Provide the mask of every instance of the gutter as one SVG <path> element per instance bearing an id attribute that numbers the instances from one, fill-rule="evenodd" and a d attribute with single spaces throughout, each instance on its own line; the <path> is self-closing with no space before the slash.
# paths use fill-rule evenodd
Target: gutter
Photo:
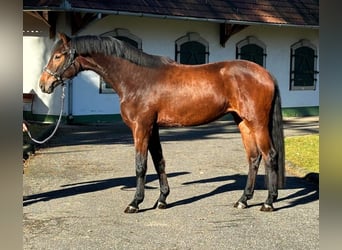
<path id="1" fill-rule="evenodd" d="M 281 27 L 295 27 L 300 28 L 319 29 L 319 25 L 302 25 L 283 23 L 273 23 L 261 22 L 243 21 L 228 19 L 203 18 L 199 17 L 181 16 L 163 15 L 149 13 L 137 12 L 122 11 L 108 10 L 95 9 L 81 8 L 75 8 L 70 5 L 66 0 L 60 7 L 47 7 L 49 6 L 38 8 L 32 8 L 28 7 L 28 8 L 24 6 L 24 11 L 52 11 L 79 12 L 94 13 L 98 13 L 112 15 L 120 15 L 140 17 L 145 17 L 154 18 L 175 20 L 192 21 L 201 21 L 217 23 L 224 23 L 246 25 L 265 25 Z"/>

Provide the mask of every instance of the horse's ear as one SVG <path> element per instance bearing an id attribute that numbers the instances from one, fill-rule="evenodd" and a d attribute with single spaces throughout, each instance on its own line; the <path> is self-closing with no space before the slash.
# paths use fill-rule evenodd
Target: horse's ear
<path id="1" fill-rule="evenodd" d="M 64 46 L 68 46 L 67 45 L 70 40 L 70 39 L 66 34 L 62 33 L 58 33 L 59 38 L 63 41 Z"/>

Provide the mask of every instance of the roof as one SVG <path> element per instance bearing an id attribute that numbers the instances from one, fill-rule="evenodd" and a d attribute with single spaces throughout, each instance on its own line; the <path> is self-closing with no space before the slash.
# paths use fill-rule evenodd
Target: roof
<path id="1" fill-rule="evenodd" d="M 52 10 L 67 11 L 96 12 L 110 14 L 120 14 L 144 16 L 152 16 L 166 18 L 193 19 L 232 23 L 251 24 L 255 23 L 262 24 L 305 26 L 319 27 L 319 0 L 152 0 L 136 1 L 114 0 L 88 0 L 84 1 L 80 0 L 24 0 L 23 3 L 24 10 Z"/>

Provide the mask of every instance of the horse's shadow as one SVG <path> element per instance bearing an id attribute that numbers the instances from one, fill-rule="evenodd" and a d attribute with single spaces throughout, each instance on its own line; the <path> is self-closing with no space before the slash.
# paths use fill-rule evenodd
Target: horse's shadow
<path id="1" fill-rule="evenodd" d="M 136 180 L 135 175 L 130 177 L 124 177 L 101 180 L 79 183 L 70 184 L 62 186 L 62 189 L 36 194 L 25 196 L 23 198 L 23 206 L 27 206 L 35 203 L 57 199 L 82 194 L 100 191 L 120 186 L 124 189 L 135 188 Z M 212 196 L 233 191 L 237 191 L 241 190 L 241 194 L 244 188 L 247 176 L 239 174 L 222 176 L 207 179 L 203 179 L 184 183 L 181 185 L 197 185 L 209 183 L 220 183 L 225 182 L 225 184 L 219 186 L 212 191 L 195 196 L 189 197 L 185 199 L 176 201 L 168 204 L 168 208 L 194 203 L 195 202 Z M 286 206 L 278 207 L 277 210 L 294 207 L 312 202 L 319 199 L 319 190 L 318 185 L 307 181 L 302 178 L 296 177 L 287 177 L 285 189 L 292 189 L 297 191 L 284 197 L 280 196 L 278 201 L 290 200 Z M 266 188 L 263 185 L 265 176 L 259 175 L 257 178 L 255 190 L 263 190 Z M 146 184 L 147 184 L 158 179 L 157 175 L 153 174 L 146 177 Z M 190 174 L 190 172 L 176 172 L 167 174 L 170 178 L 186 174 Z M 153 208 L 149 208 L 147 209 L 141 209 L 140 212 L 148 211 Z M 147 189 L 157 188 L 146 185 Z M 249 205 L 252 206 L 261 205 L 261 203 Z"/>
<path id="2" fill-rule="evenodd" d="M 276 200 L 279 201 L 290 200 L 286 206 L 276 208 L 276 210 L 279 210 L 309 203 L 319 199 L 319 191 L 317 179 L 318 174 L 313 174 L 316 179 L 316 183 L 307 181 L 307 177 L 302 178 L 293 176 L 286 178 L 286 186 L 284 189 L 298 190 L 286 196 L 282 197 L 280 192 L 280 197 Z M 234 175 L 226 176 L 222 176 L 206 179 L 183 183 L 183 185 L 189 185 L 210 183 L 221 182 L 229 182 L 229 183 L 219 186 L 213 190 L 207 193 L 202 194 L 197 196 L 191 197 L 168 204 L 168 207 L 172 207 L 189 204 L 215 195 L 232 191 L 237 191 L 241 190 L 241 195 L 246 184 L 247 175 L 236 174 Z M 256 181 L 255 190 L 265 190 L 267 189 L 264 185 L 265 176 L 259 174 Z M 262 205 L 262 201 L 261 203 L 249 205 L 250 207 Z"/>
<path id="3" fill-rule="evenodd" d="M 47 192 L 37 194 L 29 195 L 23 197 L 23 206 L 27 206 L 39 202 L 46 201 L 63 198 L 76 195 L 95 192 L 104 190 L 120 186 L 124 186 L 121 188 L 124 189 L 135 188 L 136 182 L 136 176 L 132 176 L 128 177 L 123 177 L 100 180 L 91 181 L 87 182 L 75 183 L 61 186 L 62 189 L 55 190 Z M 146 184 L 153 181 L 158 180 L 158 176 L 156 174 L 146 175 Z M 189 172 L 175 172 L 168 175 L 170 177 L 175 177 L 180 175 L 189 174 Z M 145 188 L 147 189 L 151 189 L 155 188 L 146 185 Z"/>

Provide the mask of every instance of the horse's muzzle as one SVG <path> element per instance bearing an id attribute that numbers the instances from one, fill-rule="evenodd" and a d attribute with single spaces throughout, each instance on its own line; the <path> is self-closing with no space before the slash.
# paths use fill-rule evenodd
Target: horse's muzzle
<path id="1" fill-rule="evenodd" d="M 51 94 L 56 86 L 59 84 L 59 81 L 55 81 L 50 84 L 41 82 L 40 81 L 39 86 L 40 88 L 43 93 Z"/>

